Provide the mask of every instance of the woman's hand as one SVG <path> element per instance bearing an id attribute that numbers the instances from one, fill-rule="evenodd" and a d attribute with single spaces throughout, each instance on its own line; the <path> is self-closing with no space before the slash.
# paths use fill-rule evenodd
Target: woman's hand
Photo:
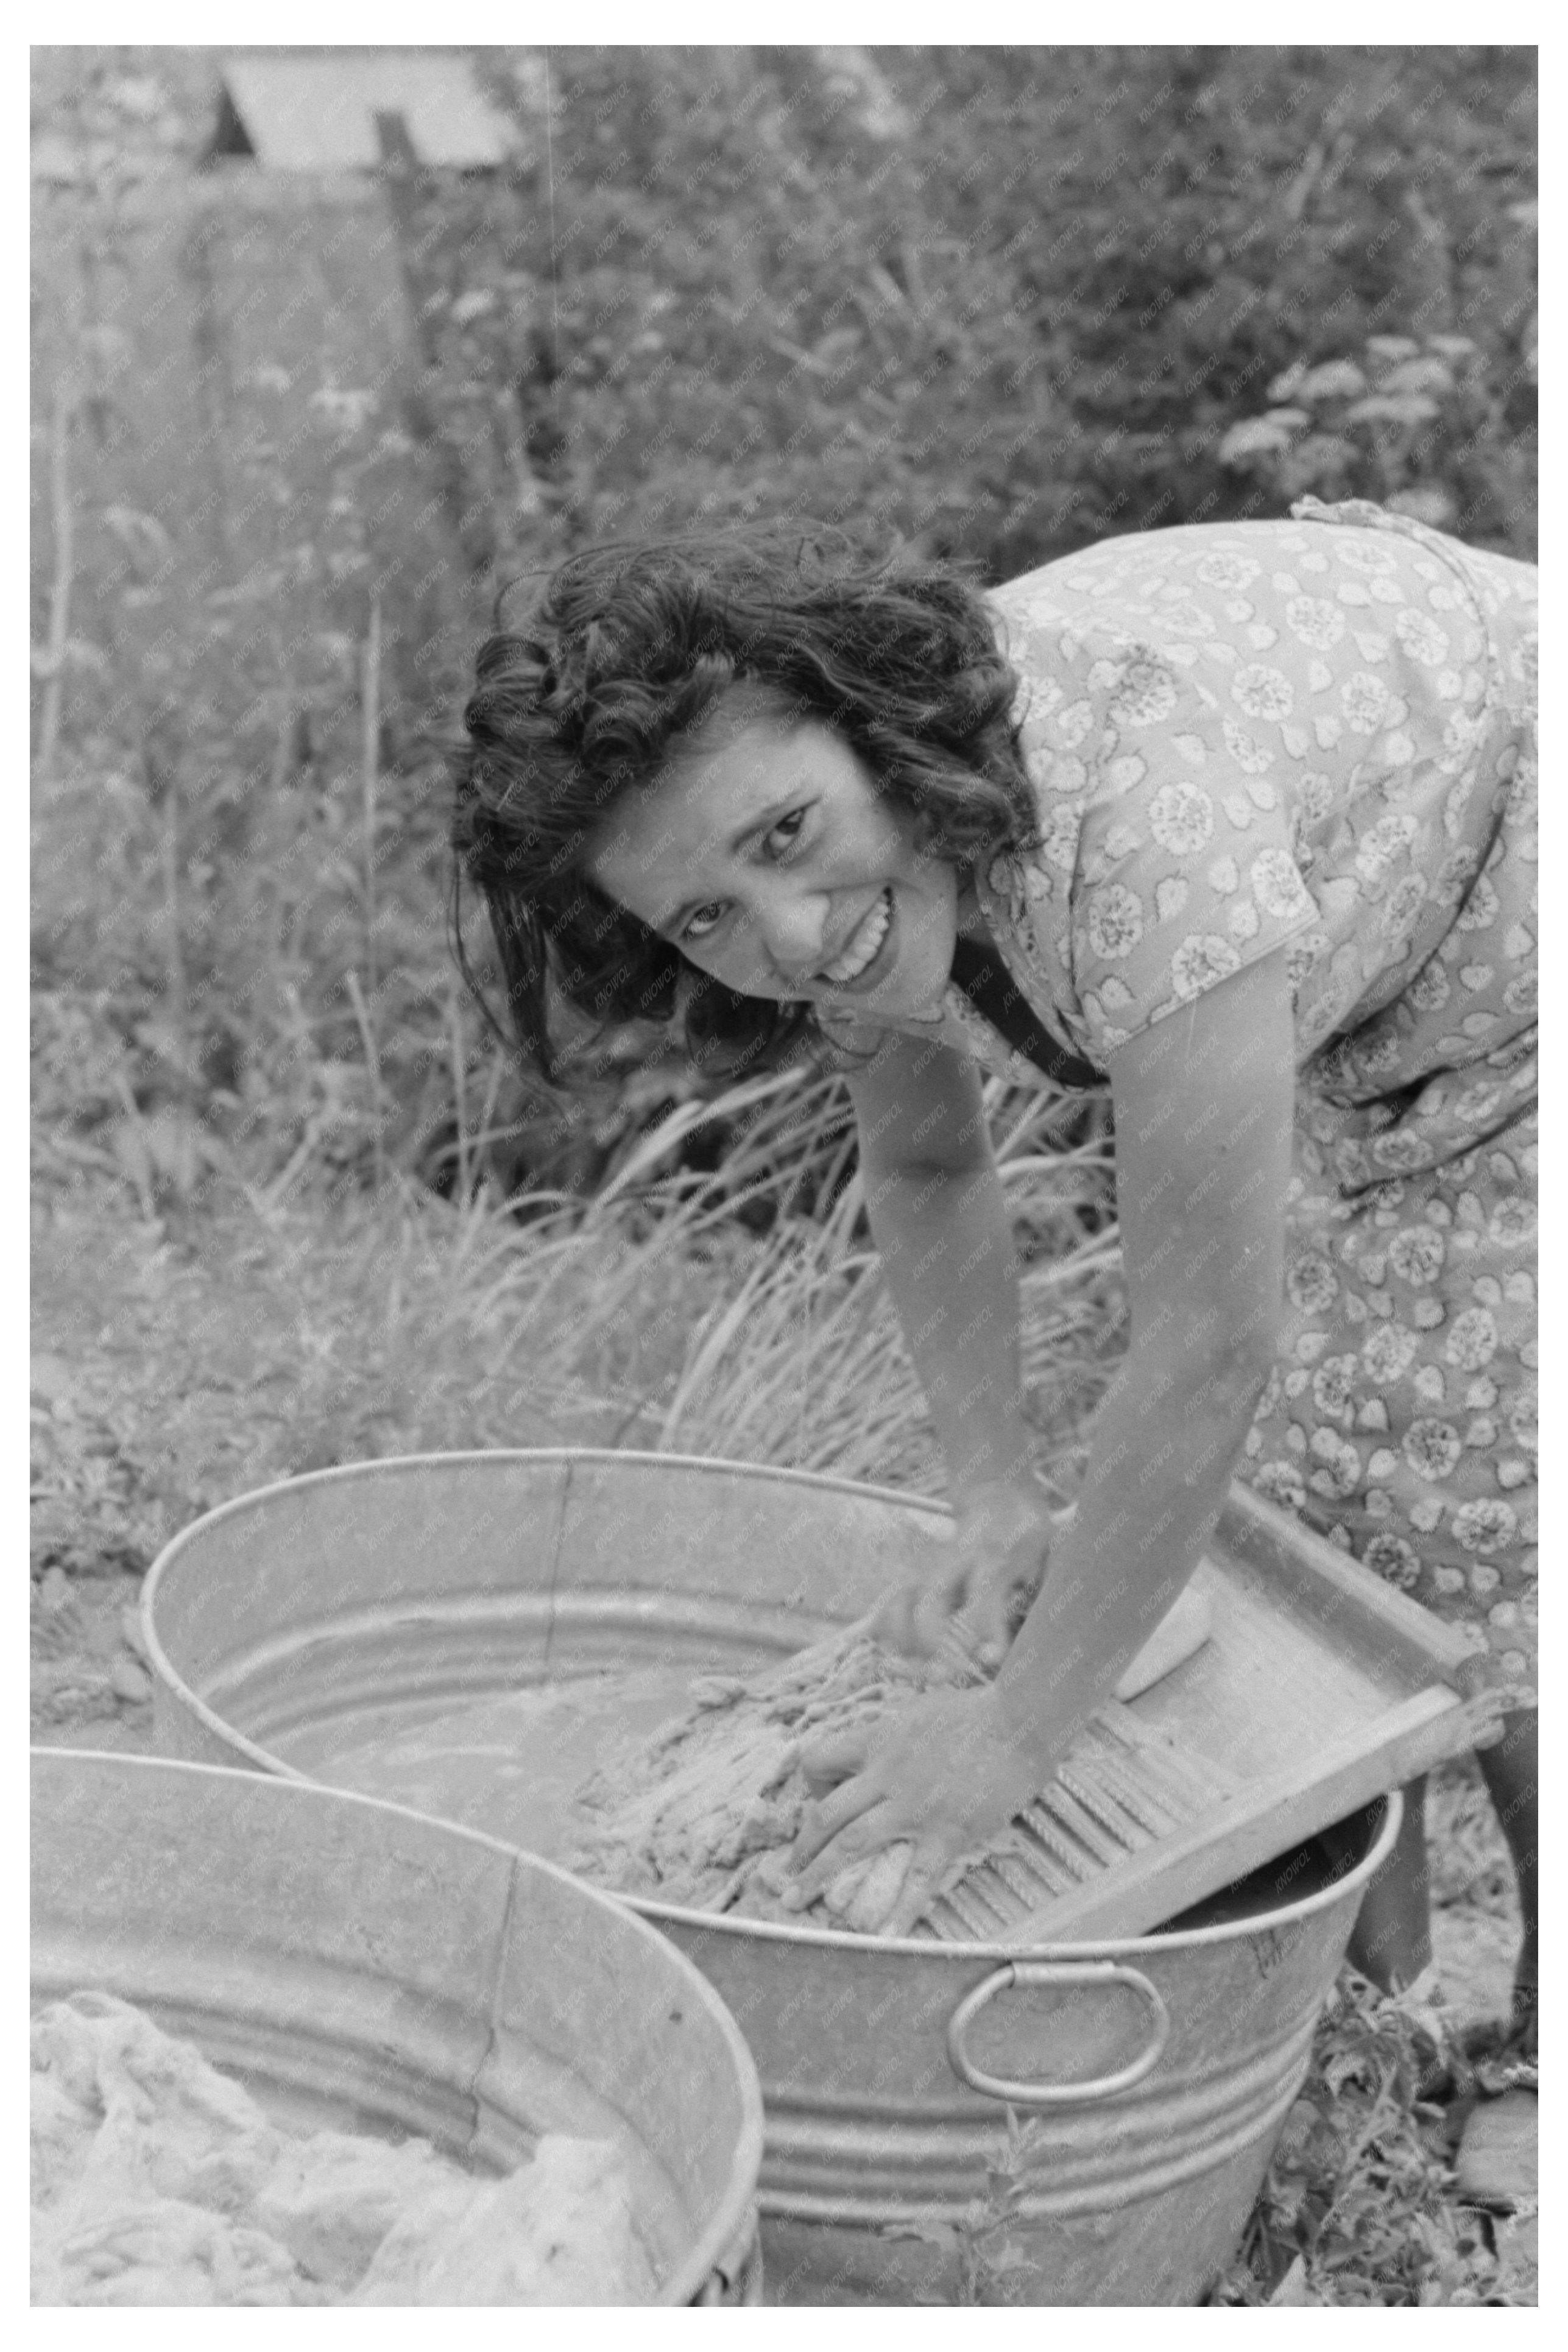
<path id="1" fill-rule="evenodd" d="M 1040 1487 L 1027 1475 L 969 1488 L 956 1502 L 952 1541 L 942 1544 L 936 1565 L 906 1580 L 888 1595 L 872 1622 L 878 1636 L 910 1655 L 932 1655 L 951 1632 L 984 1667 L 998 1665 L 1042 1580 L 1056 1521 Z"/>
<path id="2" fill-rule="evenodd" d="M 992 1688 L 929 1694 L 860 1732 L 805 1743 L 801 1758 L 808 1777 L 816 1786 L 840 1785 L 807 1808 L 794 1849 L 787 1907 L 799 1910 L 817 1899 L 849 1865 L 905 1842 L 911 1850 L 898 1897 L 879 1933 L 905 1936 L 955 1871 L 998 1843 L 1013 1818 L 1048 1781 L 1052 1759 L 1050 1739 L 1033 1727 L 1026 1743 L 1007 1723 Z"/>

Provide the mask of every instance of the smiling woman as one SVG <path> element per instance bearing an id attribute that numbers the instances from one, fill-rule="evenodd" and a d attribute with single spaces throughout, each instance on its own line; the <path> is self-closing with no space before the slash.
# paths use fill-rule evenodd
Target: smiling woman
<path id="1" fill-rule="evenodd" d="M 531 1063 L 554 1076 L 546 975 L 580 1008 L 604 1022 L 681 1020 L 693 1058 L 710 1070 L 757 1069 L 825 1034 L 817 1015 L 851 984 L 826 971 L 844 962 L 853 931 L 888 889 L 902 961 L 898 995 L 878 998 L 889 1015 L 924 1008 L 947 984 L 957 874 L 984 850 L 1032 838 L 1034 813 L 1010 719 L 1018 682 L 973 592 L 942 569 L 877 562 L 840 535 L 756 530 L 653 547 L 612 545 L 585 551 L 562 566 L 524 623 L 482 647 L 457 774 L 459 874 L 484 895 L 505 974 L 510 1024 Z"/>
<path id="2" fill-rule="evenodd" d="M 563 566 L 525 623 L 483 647 L 457 776 L 459 865 L 487 899 L 520 1044 L 550 1075 L 549 984 L 601 1020 L 682 1020 L 694 1061 L 724 1070 L 811 1048 L 847 1071 L 872 1234 L 942 1441 L 956 1524 L 951 1571 L 889 1597 L 884 1631 L 917 1649 L 955 1622 L 996 1678 L 979 1691 L 941 1695 L 817 1764 L 828 1792 L 797 1843 L 803 1900 L 853 1857 L 908 1842 L 907 1912 L 1032 1795 L 1184 1588 L 1237 1475 L 1468 1633 L 1477 1677 L 1510 1709 L 1508 1736 L 1481 1759 L 1511 1842 L 1527 1918 L 1518 2027 L 1533 2033 L 1534 1911 L 1535 573 L 1373 507 L 1305 502 L 1288 520 L 1184 528 L 1105 542 L 984 595 L 946 569 L 776 531 L 584 553 Z M 1110 1085 L 1131 1333 L 1069 1528 L 1055 1530 L 1034 1479 L 1018 1379 L 1017 1279 L 980 1095 L 983 1067 L 1018 1082 Z M 1426 1958 L 1419 1802 L 1363 1958 L 1384 1981 L 1408 1981 Z"/>
<path id="3" fill-rule="evenodd" d="M 606 894 L 737 996 L 828 1006 L 851 998 L 885 1019 L 915 1014 L 939 1003 L 948 983 L 957 930 L 957 885 L 952 864 L 918 845 L 918 818 L 879 790 L 875 773 L 843 738 L 819 719 L 799 716 L 779 695 L 738 683 L 695 734 L 672 751 L 657 783 L 630 788 L 590 844 L 584 869 Z"/>

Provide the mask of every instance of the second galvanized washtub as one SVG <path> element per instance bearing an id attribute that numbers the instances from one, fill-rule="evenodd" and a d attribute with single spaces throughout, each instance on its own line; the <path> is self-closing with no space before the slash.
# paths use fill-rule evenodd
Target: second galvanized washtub
<path id="1" fill-rule="evenodd" d="M 289 2127 L 426 2137 L 473 2172 L 499 2176 L 524 2161 L 542 2133 L 561 2132 L 615 2144 L 630 2170 L 639 2230 L 662 2275 L 660 2305 L 761 2303 L 755 2187 L 762 2137 L 761 2096 L 752 2060 L 711 1989 L 656 1934 L 564 1872 L 472 1832 L 356 1795 L 188 1762 L 37 1748 L 31 1758 L 31 1986 L 38 2000 L 99 1990 L 133 2003 L 245 2082 L 274 2119 Z"/>
<path id="2" fill-rule="evenodd" d="M 979 2287 L 1044 2305 L 1184 2305 L 1198 2301 L 1234 2250 L 1309 2059 L 1312 2032 L 1365 1888 L 1397 1829 L 1396 1798 L 1359 1816 L 1339 1850 L 1352 1865 L 1336 1879 L 1321 1850 L 1305 1847 L 1208 1915 L 1152 1937 L 1047 1949 L 873 1939 L 807 1927 L 736 1921 L 646 1900 L 631 1906 L 668 1934 L 715 1985 L 750 2043 L 763 2086 L 767 2130 L 759 2193 L 771 2300 L 909 2302 Z M 331 1780 L 334 1756 L 507 1688 L 668 1663 L 697 1671 L 741 1667 L 796 1649 L 869 1606 L 901 1567 L 908 1528 L 941 1516 L 938 1506 L 842 1481 L 673 1457 L 565 1451 L 400 1460 L 319 1474 L 239 1499 L 185 1530 L 156 1563 L 142 1599 L 161 1744 L 176 1754 Z M 1026 2142 L 1008 2154 L 1007 2105 L 1030 2118 Z"/>

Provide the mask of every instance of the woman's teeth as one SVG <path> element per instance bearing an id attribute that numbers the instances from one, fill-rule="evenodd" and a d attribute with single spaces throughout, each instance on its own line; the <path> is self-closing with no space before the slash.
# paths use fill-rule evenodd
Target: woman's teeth
<path id="1" fill-rule="evenodd" d="M 823 971 L 822 977 L 832 985 L 850 984 L 868 968 L 880 949 L 891 919 L 890 891 L 885 888 L 876 904 L 862 919 L 839 958 Z"/>

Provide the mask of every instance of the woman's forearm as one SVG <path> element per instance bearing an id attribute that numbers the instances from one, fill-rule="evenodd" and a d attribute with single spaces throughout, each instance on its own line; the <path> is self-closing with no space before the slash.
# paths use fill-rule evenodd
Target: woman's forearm
<path id="1" fill-rule="evenodd" d="M 1275 1357 L 1283 1286 L 1286 1207 L 1291 1180 L 1296 1041 L 1287 955 L 1279 950 L 1194 1000 L 1189 1011 L 1135 1036 L 1109 1057 L 1116 1119 L 1118 1204 L 1132 1325 L 1129 1354 L 1094 1423 L 1089 1460 L 1072 1524 L 1054 1539 L 1046 1580 L 998 1677 L 997 1691 L 1017 1738 L 1058 1755 L 1095 1709 L 1187 1579 L 1224 1507 L 1231 1474 Z"/>
<path id="2" fill-rule="evenodd" d="M 1002 1185 L 994 1164 L 967 1169 L 909 1168 L 868 1174 L 866 1188 L 868 1213 L 889 1290 L 942 1446 L 952 1492 L 957 1496 L 1017 1476 L 1028 1463 L 1030 1440 L 1022 1408 L 1017 1270 Z"/>
<path id="3" fill-rule="evenodd" d="M 1116 1680 L 1184 1586 L 1225 1505 L 1232 1472 L 1264 1381 L 1219 1353 L 1194 1363 L 1186 1350 L 1134 1348 L 1096 1416 L 1090 1462 L 1073 1517 L 1053 1542 L 1047 1579 L 997 1676 L 997 1690 L 1021 1744 L 1058 1756 L 1111 1692 Z"/>

